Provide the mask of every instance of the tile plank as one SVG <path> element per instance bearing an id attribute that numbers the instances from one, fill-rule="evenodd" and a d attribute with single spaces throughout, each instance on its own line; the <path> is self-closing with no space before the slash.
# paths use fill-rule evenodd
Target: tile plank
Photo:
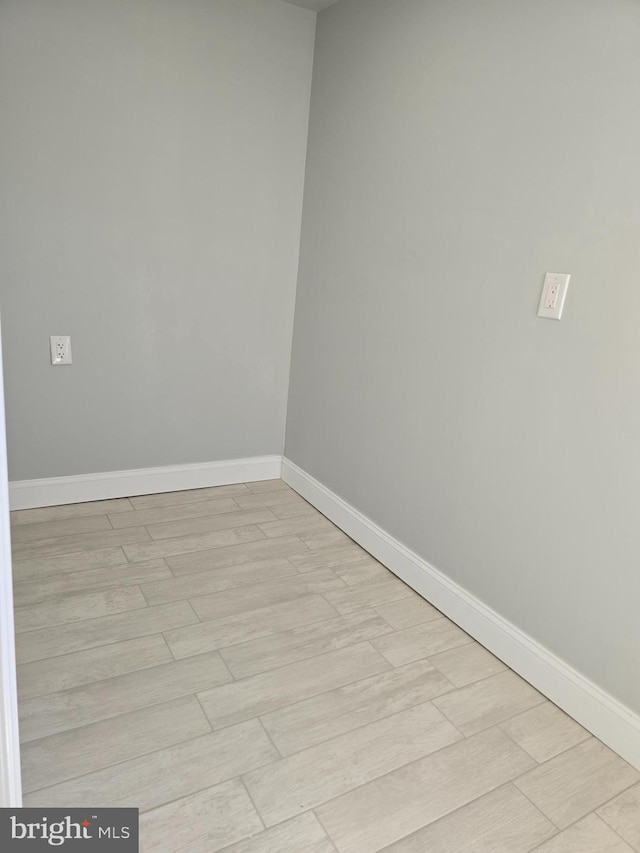
<path id="1" fill-rule="evenodd" d="M 365 608 L 375 607 L 391 601 L 415 597 L 416 593 L 409 587 L 400 581 L 392 577 L 389 572 L 389 579 L 382 583 L 351 587 L 333 592 L 327 593 L 327 599 L 339 613 L 346 615 Z"/>
<path id="2" fill-rule="evenodd" d="M 245 784 L 265 824 L 271 826 L 334 798 L 461 739 L 461 735 L 429 702 L 364 726 L 297 754 L 282 759 L 244 776 Z"/>
<path id="3" fill-rule="evenodd" d="M 167 645 L 161 635 L 151 635 L 69 654 L 54 658 L 17 665 L 18 695 L 20 701 L 57 692 L 167 662 L 172 661 L 172 656 Z"/>
<path id="4" fill-rule="evenodd" d="M 40 604 L 15 608 L 15 629 L 17 634 L 68 623 L 76 623 L 80 621 L 129 611 L 138 610 L 147 606 L 139 586 L 131 586 L 56 597 Z"/>
<path id="5" fill-rule="evenodd" d="M 501 729 L 537 761 L 542 763 L 589 738 L 590 734 L 577 723 L 550 702 L 545 702 L 501 724 Z"/>
<path id="6" fill-rule="evenodd" d="M 214 729 L 219 729 L 286 706 L 388 669 L 389 665 L 367 642 L 315 657 L 312 667 L 305 661 L 292 664 L 236 682 L 198 694 L 203 708 Z"/>
<path id="7" fill-rule="evenodd" d="M 19 709 L 21 740 L 25 742 L 150 706 L 229 682 L 231 678 L 219 655 L 213 652 L 175 662 L 169 662 L 145 669 L 126 673 L 112 678 L 48 695 L 23 701 Z"/>
<path id="8" fill-rule="evenodd" d="M 491 727 L 547 700 L 524 680 L 509 669 L 436 699 L 434 703 L 451 722 L 467 736 Z"/>
<path id="9" fill-rule="evenodd" d="M 21 750 L 23 790 L 29 792 L 65 781 L 182 741 L 186 741 L 211 731 L 210 727 L 195 697 L 189 696 L 121 715 L 23 744 Z"/>
<path id="10" fill-rule="evenodd" d="M 499 730 L 493 729 L 454 744 L 434 754 L 418 760 L 337 798 L 317 809 L 319 819 L 341 853 L 374 853 L 514 779 L 533 765 L 533 760 Z"/>
<path id="11" fill-rule="evenodd" d="M 294 502 L 289 502 L 270 506 L 273 513 L 281 520 L 299 517 L 317 513 L 319 512 L 309 504 L 302 500 Z"/>
<path id="12" fill-rule="evenodd" d="M 336 529 L 334 525 L 325 517 L 318 513 L 314 515 L 309 515 L 283 520 L 277 520 L 261 524 L 260 527 L 264 534 L 269 538 L 276 538 L 284 536 L 297 535 L 319 531 L 331 531 Z"/>
<path id="13" fill-rule="evenodd" d="M 112 513 L 131 512 L 134 508 L 127 497 L 107 500 L 19 510 L 12 511 L 10 515 L 11 525 L 15 526 L 34 523 L 63 520 L 84 516 L 107 515 Z"/>
<path id="14" fill-rule="evenodd" d="M 160 524 L 146 524 L 147 531 L 153 540 L 164 540 L 204 533 L 229 530 L 259 524 L 273 520 L 275 516 L 269 509 L 243 510 L 238 510 L 234 512 L 227 512 L 223 514 L 209 515 L 165 522 Z"/>
<path id="15" fill-rule="evenodd" d="M 459 853 L 528 853 L 557 832 L 556 828 L 518 791 L 511 784 L 483 796 L 384 849 L 384 853 L 424 853 L 428 851 L 445 851 Z"/>
<path id="16" fill-rule="evenodd" d="M 300 506 L 313 509 L 308 503 L 291 490 L 287 489 L 267 492 L 252 493 L 236 497 L 236 503 L 243 509 L 251 509 L 267 507 L 273 507 L 282 505 L 289 506 Z"/>
<path id="17" fill-rule="evenodd" d="M 144 510 L 140 509 L 127 515 L 120 514 L 108 517 L 115 529 L 132 526 L 144 526 L 187 519 L 197 517 L 237 512 L 239 508 L 236 502 L 231 498 L 215 500 L 192 502 L 164 507 L 157 507 Z"/>
<path id="18" fill-rule="evenodd" d="M 607 824 L 635 850 L 640 851 L 640 783 L 627 790 L 600 808 L 597 813 Z"/>
<path id="19" fill-rule="evenodd" d="M 90 532 L 110 530 L 113 529 L 106 515 L 96 515 L 94 516 L 82 516 L 54 521 L 45 521 L 33 523 L 26 523 L 12 527 L 11 538 L 13 546 L 23 543 L 29 543 L 44 539 L 57 538 Z"/>
<path id="20" fill-rule="evenodd" d="M 457 687 L 463 687 L 490 676 L 506 670 L 506 666 L 478 643 L 472 642 L 459 647 L 431 656 L 430 661 L 435 666 Z"/>
<path id="21" fill-rule="evenodd" d="M 306 594 L 321 594 L 344 586 L 343 582 L 329 570 L 320 570 L 313 573 L 301 574 L 251 586 L 237 588 L 192 599 L 191 603 L 200 619 L 204 621 L 221 618 L 259 607 L 294 599 Z"/>
<path id="22" fill-rule="evenodd" d="M 593 737 L 551 759 L 523 776 L 515 784 L 542 812 L 560 828 L 564 829 L 600 806 L 640 780 L 640 773 Z"/>
<path id="23" fill-rule="evenodd" d="M 198 597 L 204 595 L 291 576 L 298 576 L 297 572 L 285 558 L 276 558 L 271 560 L 258 561 L 237 566 L 200 572 L 143 584 L 142 591 L 149 605 Z"/>
<path id="24" fill-rule="evenodd" d="M 362 562 L 349 565 L 350 566 L 335 568 L 334 570 L 337 575 L 343 579 L 348 586 L 357 586 L 371 584 L 380 584 L 391 580 L 395 580 L 395 576 L 385 567 L 372 558 L 366 556 Z"/>
<path id="25" fill-rule="evenodd" d="M 430 621 L 442 616 L 441 612 L 417 594 L 416 596 L 402 599 L 377 606 L 375 610 L 396 630 L 401 630 L 419 625 L 425 622 Z"/>
<path id="26" fill-rule="evenodd" d="M 264 536 L 256 525 L 251 525 L 221 531 L 197 534 L 154 541 L 147 535 L 147 541 L 124 545 L 123 549 L 130 562 L 139 562 L 179 555 L 259 540 L 264 540 Z M 113 531 L 117 533 L 123 533 L 127 531 Z"/>
<path id="27" fill-rule="evenodd" d="M 91 569 L 60 575 L 55 575 L 38 580 L 14 584 L 14 603 L 16 607 L 39 604 L 58 596 L 71 596 L 84 591 L 136 585 L 173 576 L 164 560 L 157 560 L 133 565 L 126 562 L 122 565 Z"/>
<path id="28" fill-rule="evenodd" d="M 372 610 L 365 610 L 353 615 L 344 617 L 336 617 L 272 634 L 266 637 L 221 649 L 220 653 L 228 668 L 236 679 L 244 678 L 297 661 L 309 659 L 330 651 L 339 649 L 375 638 L 392 630 L 385 621 Z"/>
<path id="29" fill-rule="evenodd" d="M 633 853 L 633 849 L 627 844 L 608 826 L 597 816 L 597 815 L 591 814 L 559 834 L 536 849 L 536 853 Z"/>
<path id="30" fill-rule="evenodd" d="M 311 532 L 303 532 L 299 534 L 302 541 L 306 544 L 309 549 L 320 551 L 327 549 L 332 549 L 349 545 L 353 540 L 336 527 L 332 525 L 332 529 L 325 530 L 321 529 Z"/>
<path id="31" fill-rule="evenodd" d="M 289 600 L 269 606 L 218 619 L 168 631 L 164 635 L 174 657 L 178 659 L 206 651 L 214 650 L 255 639 L 302 625 L 331 618 L 337 615 L 335 611 L 322 596 L 307 595 L 296 599 L 294 607 Z"/>
<path id="32" fill-rule="evenodd" d="M 245 484 L 252 493 L 257 494 L 265 492 L 281 491 L 288 491 L 297 494 L 290 486 L 280 479 L 273 480 L 270 480 L 251 482 Z"/>
<path id="33" fill-rule="evenodd" d="M 277 758 L 277 753 L 258 721 L 251 720 L 221 731 L 200 736 L 64 783 L 49 787 L 25 798 L 25 806 L 53 806 L 66 807 L 70 802 L 79 806 L 100 804 L 105 807 L 138 807 L 143 812 L 179 798 L 217 784 L 264 765 Z"/>
<path id="34" fill-rule="evenodd" d="M 359 563 L 371 556 L 355 543 L 351 543 L 342 547 L 328 548 L 321 551 L 312 551 L 306 548 L 300 553 L 289 556 L 288 558 L 298 571 L 303 572 L 312 571 L 323 568 L 328 568 L 332 569 L 346 566 L 353 563 Z"/>
<path id="35" fill-rule="evenodd" d="M 124 553 L 119 546 L 109 548 L 92 550 L 56 556 L 37 558 L 19 558 L 14 552 L 13 559 L 13 573 L 14 583 L 37 581 L 51 577 L 95 569 L 126 565 L 128 562 Z"/>
<path id="36" fill-rule="evenodd" d="M 212 853 L 261 830 L 262 824 L 244 787 L 239 780 L 233 780 L 220 785 L 206 789 L 162 806 L 142 815 L 140 821 L 140 846 L 142 851 L 167 852 L 167 839 L 171 839 L 171 850 L 193 853 Z"/>
<path id="37" fill-rule="evenodd" d="M 219 568 L 226 568 L 251 562 L 280 557 L 287 557 L 304 552 L 309 553 L 307 548 L 296 536 L 273 540 L 263 538 L 257 541 L 247 542 L 235 545 L 171 557 L 167 561 L 174 575 L 179 576 Z"/>
<path id="38" fill-rule="evenodd" d="M 130 543 L 140 543 L 151 540 L 144 527 L 136 527 L 123 530 L 108 530 L 42 539 L 30 542 L 18 542 L 13 544 L 13 551 L 17 560 L 23 560 L 53 556 L 104 549 L 116 545 L 121 546 Z"/>
<path id="39" fill-rule="evenodd" d="M 441 617 L 395 633 L 375 641 L 374 647 L 394 666 L 398 666 L 433 655 L 440 652 L 472 642 L 472 638 L 445 617 Z"/>
<path id="40" fill-rule="evenodd" d="M 315 816 L 312 812 L 308 812 L 281 824 L 258 833 L 252 838 L 237 843 L 224 849 L 224 853 L 303 853 L 335 853 L 336 849 L 329 839 Z"/>
<path id="41" fill-rule="evenodd" d="M 199 489 L 189 490 L 130 497 L 129 499 L 134 509 L 139 510 L 153 509 L 162 507 L 182 505 L 193 502 L 197 503 L 206 500 L 212 500 L 250 493 L 248 487 L 243 484 L 224 485 Z"/>
<path id="42" fill-rule="evenodd" d="M 400 668 L 389 670 L 266 714 L 262 718 L 262 722 L 280 752 L 284 756 L 306 749 L 372 722 L 422 704 L 454 688 L 447 679 L 426 661 L 419 661 Z"/>
<path id="43" fill-rule="evenodd" d="M 168 604 L 62 625 L 17 635 L 16 640 L 16 653 L 18 663 L 26 663 L 121 641 L 158 633 L 176 627 L 181 627 L 198 622 L 197 616 L 188 602 L 177 602 Z"/>

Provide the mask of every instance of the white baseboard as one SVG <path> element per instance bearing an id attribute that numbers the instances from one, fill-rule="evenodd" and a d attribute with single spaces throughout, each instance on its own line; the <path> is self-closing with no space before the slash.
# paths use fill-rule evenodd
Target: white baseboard
<path id="1" fill-rule="evenodd" d="M 120 471 L 42 479 L 16 481 L 9 483 L 10 506 L 12 510 L 100 500 L 163 492 L 185 490 L 280 478 L 281 472 L 282 456 L 266 456 L 216 462 Z"/>
<path id="2" fill-rule="evenodd" d="M 285 458 L 282 467 L 282 479 L 353 539 L 405 582 L 583 726 L 636 768 L 640 770 L 640 717 L 518 628 L 432 566 L 295 464 Z"/>

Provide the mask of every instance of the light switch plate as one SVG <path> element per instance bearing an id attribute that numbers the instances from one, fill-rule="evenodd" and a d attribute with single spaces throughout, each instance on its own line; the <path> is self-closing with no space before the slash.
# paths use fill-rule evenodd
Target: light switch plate
<path id="1" fill-rule="evenodd" d="M 538 311 L 538 316 L 543 318 L 560 320 L 561 319 L 570 278 L 570 274 L 560 273 L 546 273 Z"/>
<path id="2" fill-rule="evenodd" d="M 50 336 L 51 363 L 53 366 L 72 364 L 71 341 L 69 334 L 60 336 Z"/>

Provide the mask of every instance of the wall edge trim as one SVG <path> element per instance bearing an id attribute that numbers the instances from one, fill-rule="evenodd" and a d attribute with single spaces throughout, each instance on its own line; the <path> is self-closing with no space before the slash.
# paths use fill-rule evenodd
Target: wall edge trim
<path id="1" fill-rule="evenodd" d="M 147 494 L 201 488 L 280 478 L 282 457 L 278 455 L 273 455 L 212 462 L 119 471 L 9 482 L 10 508 L 14 510 L 101 500 Z"/>

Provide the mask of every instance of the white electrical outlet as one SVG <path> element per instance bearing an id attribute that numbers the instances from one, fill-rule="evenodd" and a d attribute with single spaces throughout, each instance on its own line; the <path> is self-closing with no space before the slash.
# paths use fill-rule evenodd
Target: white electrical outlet
<path id="1" fill-rule="evenodd" d="M 551 273 L 546 273 L 538 311 L 538 316 L 544 318 L 560 320 L 561 319 L 569 282 L 570 278 L 570 274 Z"/>
<path id="2" fill-rule="evenodd" d="M 72 364 L 71 341 L 69 334 L 61 336 L 50 336 L 51 363 L 55 366 L 68 364 Z"/>

